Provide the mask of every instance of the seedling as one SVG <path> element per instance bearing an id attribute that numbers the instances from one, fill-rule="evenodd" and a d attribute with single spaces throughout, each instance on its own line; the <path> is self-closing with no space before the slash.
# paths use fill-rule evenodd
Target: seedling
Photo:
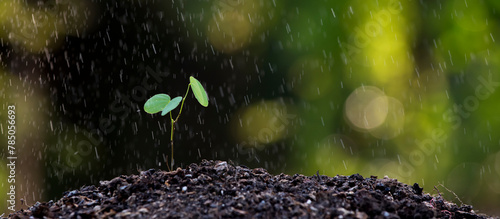
<path id="1" fill-rule="evenodd" d="M 174 165 L 174 150 L 173 135 L 175 128 L 175 124 L 178 120 L 181 114 L 183 108 L 184 102 L 189 92 L 190 86 L 192 89 L 195 97 L 198 101 L 203 107 L 208 107 L 208 97 L 206 91 L 198 80 L 191 76 L 186 93 L 184 97 L 179 96 L 171 99 L 169 95 L 165 94 L 157 94 L 152 97 L 145 102 L 144 107 L 144 111 L 150 114 L 154 114 L 161 111 L 161 115 L 164 116 L 168 113 L 170 114 L 171 124 L 171 163 L 172 169 Z M 173 120 L 172 112 L 179 104 L 181 102 L 181 106 L 178 115 Z M 167 160 L 167 166 L 170 170 L 170 168 Z"/>

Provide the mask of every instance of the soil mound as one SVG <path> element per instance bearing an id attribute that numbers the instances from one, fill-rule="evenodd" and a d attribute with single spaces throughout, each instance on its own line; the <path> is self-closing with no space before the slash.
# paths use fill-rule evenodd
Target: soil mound
<path id="1" fill-rule="evenodd" d="M 34 204 L 28 208 L 9 215 L 10 218 L 109 218 L 315 218 L 494 218 L 474 213 L 472 206 L 465 205 L 459 206 L 440 197 L 422 193 L 422 188 L 416 183 L 412 186 L 401 183 L 394 179 L 386 178 L 380 179 L 376 177 L 364 178 L 360 175 L 330 177 L 319 175 L 307 176 L 296 174 L 292 176 L 283 174 L 272 175 L 262 168 L 250 169 L 244 166 L 233 166 L 224 161 L 204 161 L 199 164 L 191 164 L 185 169 L 179 169 L 169 172 L 151 169 L 136 175 L 117 177 L 109 181 L 103 181 L 97 186 L 85 186 L 78 190 L 66 192 L 60 200 Z"/>

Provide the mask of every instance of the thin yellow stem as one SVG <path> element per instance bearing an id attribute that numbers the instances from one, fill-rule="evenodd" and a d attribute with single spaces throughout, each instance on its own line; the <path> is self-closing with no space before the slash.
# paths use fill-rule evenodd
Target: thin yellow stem
<path id="1" fill-rule="evenodd" d="M 180 110 L 175 120 L 173 119 L 172 115 L 172 111 L 170 112 L 171 124 L 171 165 L 173 169 L 174 167 L 174 150 L 173 135 L 175 127 L 175 124 L 179 118 L 181 114 L 183 107 L 184 102 L 188 94 L 190 88 L 190 84 L 188 84 L 188 87 L 185 95 L 182 101 Z M 167 162 L 167 168 L 168 166 L 168 160 Z"/>
<path id="2" fill-rule="evenodd" d="M 192 83 L 188 84 L 188 87 L 185 95 L 182 101 L 180 110 L 178 115 L 175 120 L 176 123 L 179 118 L 181 114 L 183 107 L 184 102 L 188 94 L 190 88 L 190 84 Z"/>
<path id="3" fill-rule="evenodd" d="M 173 135 L 175 127 L 175 121 L 171 118 L 171 163 L 172 168 L 174 168 L 174 151 L 173 146 L 174 148 L 173 139 Z M 172 118 L 171 113 L 171 111 L 170 114 L 170 115 Z"/>
<path id="4" fill-rule="evenodd" d="M 174 167 L 174 152 L 173 147 L 174 145 L 172 140 L 171 142 L 171 165 L 173 169 Z"/>
<path id="5" fill-rule="evenodd" d="M 171 121 L 171 141 L 173 141 L 173 137 L 174 129 L 175 122 L 172 118 Z"/>

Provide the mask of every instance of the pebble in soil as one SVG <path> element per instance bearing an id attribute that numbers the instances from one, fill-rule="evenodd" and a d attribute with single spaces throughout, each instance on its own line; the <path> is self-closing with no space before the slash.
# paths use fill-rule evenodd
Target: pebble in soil
<path id="1" fill-rule="evenodd" d="M 307 176 L 296 174 L 292 176 L 283 174 L 272 175 L 262 168 L 250 169 L 244 166 L 233 166 L 224 161 L 204 161 L 199 164 L 191 164 L 185 169 L 178 169 L 170 172 L 155 170 L 142 171 L 139 175 L 121 176 L 108 181 L 102 181 L 99 186 L 85 186 L 78 190 L 66 192 L 60 200 L 34 204 L 28 208 L 9 215 L 10 218 L 142 218 L 492 218 L 485 215 L 478 215 L 467 205 L 458 206 L 440 197 L 422 193 L 422 188 L 416 183 L 412 186 L 401 183 L 396 180 L 385 177 L 381 180 L 376 177 L 364 178 L 359 174 L 331 177 L 319 175 Z"/>

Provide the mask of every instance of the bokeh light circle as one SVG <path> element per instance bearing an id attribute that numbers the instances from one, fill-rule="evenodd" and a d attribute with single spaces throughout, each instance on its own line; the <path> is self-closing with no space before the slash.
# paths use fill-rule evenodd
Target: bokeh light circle
<path id="1" fill-rule="evenodd" d="M 347 120 L 355 130 L 370 130 L 378 127 L 384 123 L 388 114 L 389 105 L 389 101 L 387 96 L 379 88 L 372 86 L 363 86 L 354 90 L 349 96 L 346 101 L 345 106 L 345 115 Z"/>
<path id="2" fill-rule="evenodd" d="M 262 148 L 267 144 L 273 143 L 283 139 L 289 132 L 289 126 L 292 124 L 295 114 L 291 113 L 285 104 L 283 104 L 278 101 L 263 101 L 240 109 L 232 119 L 231 131 L 239 143 L 238 144 L 248 147 Z"/>

